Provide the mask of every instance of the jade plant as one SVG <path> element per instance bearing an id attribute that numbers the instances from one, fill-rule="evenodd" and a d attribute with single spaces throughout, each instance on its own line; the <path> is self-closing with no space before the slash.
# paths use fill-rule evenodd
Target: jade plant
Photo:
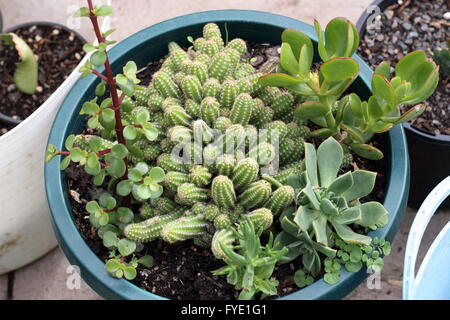
<path id="1" fill-rule="evenodd" d="M 373 160 L 379 160 L 383 158 L 382 152 L 369 143 L 374 134 L 388 131 L 398 124 L 410 121 L 425 111 L 425 105 L 416 105 L 430 97 L 436 88 L 439 80 L 439 69 L 434 62 L 428 60 L 424 51 L 416 51 L 406 56 L 395 66 L 395 76 L 391 77 L 391 65 L 386 62 L 379 66 L 372 77 L 372 87 L 373 95 L 365 102 L 357 94 L 346 94 L 349 87 L 357 78 L 360 70 L 358 62 L 352 57 L 359 45 L 359 36 L 353 24 L 344 18 L 336 18 L 331 21 L 323 32 L 318 22 L 314 22 L 318 40 L 318 53 L 323 62 L 317 71 L 311 71 L 314 53 L 312 42 L 308 36 L 300 31 L 287 29 L 283 32 L 280 64 L 277 73 L 266 75 L 259 80 L 261 85 L 286 87 L 288 91 L 303 96 L 304 100 L 295 107 L 295 114 L 299 119 L 308 120 L 321 127 L 310 134 L 315 137 L 326 138 L 333 136 L 358 155 Z M 404 114 L 399 113 L 402 105 L 413 106 Z"/>
<path id="2" fill-rule="evenodd" d="M 397 67 L 397 76 L 388 82 L 388 64 L 381 65 L 374 77 L 374 97 L 365 103 L 355 95 L 342 96 L 358 75 L 359 64 L 351 58 L 357 48 L 359 37 L 354 26 L 344 19 L 332 20 L 323 36 L 318 24 L 320 55 L 325 62 L 318 72 L 312 72 L 313 49 L 311 40 L 298 31 L 286 30 L 283 34 L 280 73 L 268 75 L 251 65 L 246 42 L 242 39 L 224 40 L 219 25 L 212 23 L 205 24 L 201 38 L 189 38 L 190 48 L 171 42 L 158 70 L 154 73 L 148 86 L 139 85 L 137 64 L 127 62 L 122 72 L 114 76 L 109 61 L 107 48 L 115 42 L 108 39 L 113 31 L 100 32 L 98 17 L 112 14 L 109 6 L 96 7 L 88 0 L 88 6 L 79 10 L 76 15 L 90 18 L 99 44 L 84 46 L 92 57 L 81 70 L 84 76 L 94 75 L 99 79 L 94 98 L 84 103 L 80 110 L 86 121 L 87 133 L 68 136 L 63 151 L 48 145 L 47 162 L 62 155 L 61 169 L 79 165 L 93 178 L 92 184 L 101 190 L 99 197 L 90 199 L 86 206 L 90 222 L 110 253 L 106 268 L 112 276 L 133 280 L 137 275 L 139 265 L 150 268 L 154 260 L 144 252 L 151 242 L 175 244 L 190 240 L 195 246 L 210 249 L 213 256 L 227 264 L 213 274 L 227 276 L 228 283 L 240 291 L 240 300 L 277 295 L 276 266 L 301 257 L 303 267 L 292 275 L 299 286 L 309 285 L 324 272 L 327 283 L 337 283 L 342 265 L 355 272 L 364 263 L 378 272 L 382 265 L 382 256 L 388 254 L 389 245 L 385 240 L 371 239 L 366 233 L 387 224 L 387 212 L 381 204 L 363 199 L 374 189 L 376 173 L 360 170 L 346 172 L 354 160 L 352 151 L 372 159 L 381 159 L 380 152 L 369 144 L 373 133 L 381 131 L 381 122 L 399 122 L 398 104 L 414 104 L 429 94 L 436 78 L 434 65 L 426 60 L 420 52 L 408 56 Z M 326 139 L 317 150 L 312 143 Z"/>
<path id="3" fill-rule="evenodd" d="M 14 47 L 18 54 L 20 59 L 20 61 L 16 63 L 16 70 L 13 76 L 14 82 L 18 89 L 22 92 L 26 94 L 34 94 L 38 85 L 38 63 L 37 59 L 32 50 L 24 40 L 15 33 L 6 33 L 4 34 L 0 34 L 0 42 L 3 42 L 6 46 Z"/>

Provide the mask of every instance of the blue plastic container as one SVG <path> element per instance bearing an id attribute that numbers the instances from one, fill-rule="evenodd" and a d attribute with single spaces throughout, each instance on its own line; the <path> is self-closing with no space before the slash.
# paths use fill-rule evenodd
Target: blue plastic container
<path id="1" fill-rule="evenodd" d="M 173 41 L 189 47 L 187 36 L 197 37 L 201 36 L 203 25 L 209 22 L 217 22 L 223 31 L 227 28 L 230 40 L 238 36 L 250 42 L 280 44 L 282 31 L 288 27 L 303 31 L 316 43 L 316 37 L 313 27 L 294 19 L 278 15 L 255 11 L 225 10 L 204 12 L 180 17 L 152 26 L 133 35 L 115 46 L 109 53 L 114 71 L 119 73 L 127 61 L 133 60 L 141 67 L 166 55 L 168 42 Z M 71 214 L 70 202 L 64 173 L 60 171 L 58 161 L 54 161 L 46 165 L 45 176 L 47 195 L 51 211 L 53 225 L 61 248 L 70 262 L 80 268 L 82 277 L 98 294 L 107 299 L 123 299 L 158 300 L 165 299 L 140 289 L 129 281 L 113 279 L 106 271 L 103 263 L 87 245 L 78 231 Z M 390 223 L 383 229 L 378 230 L 371 235 L 392 240 L 398 229 L 405 212 L 409 188 L 409 161 L 405 136 L 402 127 L 397 127 L 384 136 L 388 174 L 388 180 L 385 205 L 390 213 Z M 77 83 L 67 97 L 56 118 L 48 141 L 62 150 L 66 136 L 82 132 L 84 126 L 83 117 L 78 114 L 84 102 L 93 98 L 98 79 L 94 76 L 90 76 Z M 365 269 L 355 274 L 343 270 L 340 283 L 332 286 L 325 283 L 322 279 L 310 286 L 283 298 L 284 299 L 341 299 L 354 290 L 368 275 Z M 369 98 L 372 71 L 359 57 L 355 57 L 361 66 L 361 74 L 353 86 L 353 90 L 364 99 Z"/>

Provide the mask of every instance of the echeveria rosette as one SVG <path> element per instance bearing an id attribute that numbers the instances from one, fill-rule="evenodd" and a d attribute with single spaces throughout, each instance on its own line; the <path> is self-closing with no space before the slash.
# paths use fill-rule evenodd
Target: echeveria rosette
<path id="1" fill-rule="evenodd" d="M 317 151 L 312 144 L 305 143 L 305 154 L 304 173 L 299 176 L 292 175 L 288 178 L 288 182 L 296 191 L 296 207 L 286 210 L 280 218 L 283 232 L 278 235 L 277 241 L 289 248 L 287 257 L 291 260 L 295 259 L 301 255 L 304 268 L 314 277 L 318 276 L 322 267 L 319 252 L 329 259 L 335 259 L 338 252 L 334 247 L 335 239 L 330 238 L 333 231 L 337 238 L 344 243 L 361 247 L 369 247 L 372 243 L 372 238 L 357 232 L 351 227 L 356 224 L 360 229 L 373 230 L 385 226 L 388 221 L 388 213 L 381 203 L 375 202 L 360 203 L 358 200 L 372 193 L 375 183 L 376 173 L 360 170 L 338 176 L 341 167 L 344 154 L 342 146 L 334 138 L 330 137 L 320 145 Z"/>

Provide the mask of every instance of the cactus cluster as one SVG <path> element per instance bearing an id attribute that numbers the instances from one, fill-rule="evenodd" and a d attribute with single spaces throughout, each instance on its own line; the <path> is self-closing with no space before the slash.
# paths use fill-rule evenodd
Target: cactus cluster
<path id="1" fill-rule="evenodd" d="M 192 47 L 185 50 L 175 43 L 169 44 L 169 54 L 147 88 L 139 87 L 132 102 L 138 107 L 149 109 L 154 125 L 161 130 L 156 141 L 150 142 L 135 140 L 134 145 L 143 152 L 141 157 L 132 156 L 131 162 L 143 161 L 159 166 L 167 172 L 163 182 L 165 197 L 144 204 L 141 209 L 141 218 L 149 220 L 129 225 L 125 231 L 125 237 L 140 242 L 154 241 L 157 237 L 169 242 L 203 238 L 208 224 L 216 230 L 212 242 L 213 251 L 217 258 L 223 258 L 218 242 L 229 244 L 235 242 L 227 231 L 244 218 L 250 219 L 257 229 L 268 230 L 272 225 L 275 217 L 294 202 L 294 190 L 289 186 L 273 185 L 262 178 L 262 171 L 273 162 L 279 151 L 281 168 L 277 176 L 283 183 L 291 173 L 300 173 L 304 138 L 308 137 L 309 131 L 302 122 L 296 120 L 292 111 L 297 98 L 288 92 L 274 87 L 263 87 L 257 84 L 261 74 L 243 56 L 247 51 L 246 42 L 238 38 L 225 44 L 219 26 L 211 23 L 204 26 L 203 37 L 195 40 Z M 174 210 L 186 210 L 184 214 L 173 221 Z M 178 146 L 179 152 L 175 158 L 173 152 Z M 265 136 L 258 136 L 258 130 L 265 132 Z"/>

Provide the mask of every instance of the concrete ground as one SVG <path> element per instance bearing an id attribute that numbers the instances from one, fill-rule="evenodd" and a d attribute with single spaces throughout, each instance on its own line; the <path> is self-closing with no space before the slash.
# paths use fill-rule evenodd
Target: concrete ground
<path id="1" fill-rule="evenodd" d="M 119 29 L 114 38 L 119 40 L 152 24 L 180 15 L 201 11 L 216 9 L 251 9 L 283 14 L 310 23 L 315 17 L 324 25 L 335 16 L 344 16 L 355 22 L 372 0 L 269 0 L 265 1 L 257 0 L 201 0 L 191 1 L 169 0 L 157 2 L 149 0 L 114 0 L 115 15 L 112 26 Z M 0 276 L 0 300 L 7 299 L 27 300 L 44 299 L 66 299 L 70 300 L 89 299 L 102 299 L 82 281 L 78 287 L 77 279 L 60 250 L 56 249 L 36 262 L 8 276 Z M 78 25 L 78 21 L 69 17 L 77 6 L 84 4 L 84 0 L 59 0 L 57 7 L 55 1 L 47 0 L 18 0 L 12 1 L 0 0 L 0 9 L 3 13 L 4 23 L 6 28 L 20 23 L 43 20 L 61 23 L 76 29 L 88 39 L 91 39 L 88 24 Z M 393 244 L 392 255 L 386 259 L 386 266 L 381 275 L 381 289 L 369 290 L 365 282 L 347 298 L 350 299 L 401 299 L 401 286 L 404 251 L 409 230 L 416 212 L 410 209 L 400 231 Z M 441 211 L 433 219 L 424 240 L 424 247 L 429 246 L 436 235 L 449 219 L 450 211 Z M 423 249 L 419 257 L 424 257 Z"/>

